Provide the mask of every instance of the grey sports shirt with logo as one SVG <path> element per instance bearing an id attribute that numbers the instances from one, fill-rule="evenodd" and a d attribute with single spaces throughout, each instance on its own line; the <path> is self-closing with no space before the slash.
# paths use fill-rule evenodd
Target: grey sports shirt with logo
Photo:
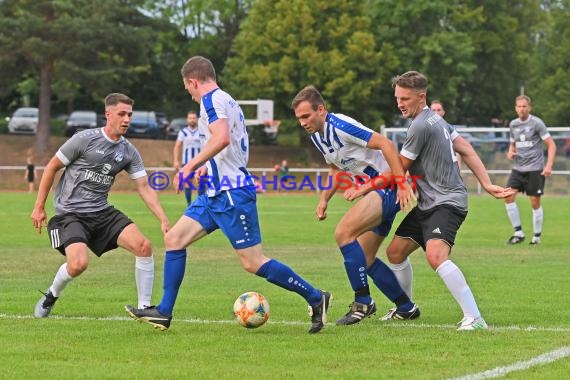
<path id="1" fill-rule="evenodd" d="M 55 193 L 55 208 L 56 214 L 71 212 L 78 213 L 88 213 L 100 211 L 110 206 L 108 202 L 108 194 L 116 176 L 121 170 L 126 170 L 132 180 L 146 176 L 146 171 L 140 155 L 136 148 L 126 139 L 122 137 L 119 141 L 113 141 L 105 134 L 102 129 L 90 129 L 77 133 L 61 146 L 56 155 L 66 167 L 58 184 Z"/>
<path id="2" fill-rule="evenodd" d="M 510 131 L 510 142 L 515 144 L 516 152 L 513 169 L 521 172 L 542 171 L 544 167 L 544 147 L 542 141 L 550 137 L 550 135 L 543 121 L 539 118 L 531 115 L 523 122 L 518 118 L 511 121 L 509 125 Z"/>
<path id="3" fill-rule="evenodd" d="M 420 210 L 428 210 L 439 205 L 449 205 L 467 212 L 467 191 L 460 174 L 453 147 L 453 140 L 459 136 L 455 129 L 436 113 L 425 107 L 423 111 L 417 115 L 408 129 L 406 139 L 400 153 L 405 157 L 414 161 L 409 169 L 410 175 L 421 177 L 417 179 L 418 193 L 418 206 Z"/>

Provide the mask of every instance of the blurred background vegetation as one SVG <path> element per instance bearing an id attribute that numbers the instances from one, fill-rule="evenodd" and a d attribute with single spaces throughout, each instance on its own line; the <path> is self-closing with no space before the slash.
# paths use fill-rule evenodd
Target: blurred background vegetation
<path id="1" fill-rule="evenodd" d="M 135 98 L 135 108 L 166 112 L 171 118 L 184 116 L 187 110 L 197 108 L 183 88 L 179 68 L 191 55 L 204 55 L 212 60 L 217 70 L 219 83 L 237 99 L 271 99 L 275 101 L 275 118 L 283 120 L 280 130 L 280 142 L 293 144 L 303 136 L 289 107 L 292 97 L 306 84 L 313 84 L 322 91 L 332 111 L 352 115 L 373 128 L 402 124 L 393 97 L 390 78 L 409 70 L 419 70 L 430 78 L 429 99 L 441 99 L 447 108 L 446 119 L 453 124 L 490 125 L 493 118 L 500 122 L 514 118 L 514 98 L 522 92 L 533 98 L 534 112 L 550 126 L 565 126 L 570 118 L 568 102 L 570 91 L 570 0 L 419 0 L 411 1 L 389 0 L 128 0 L 0 0 L 0 115 L 5 116 L 22 106 L 40 106 L 40 117 L 37 138 L 42 139 L 58 132 L 57 116 L 79 109 L 103 110 L 103 96 L 118 90 Z"/>

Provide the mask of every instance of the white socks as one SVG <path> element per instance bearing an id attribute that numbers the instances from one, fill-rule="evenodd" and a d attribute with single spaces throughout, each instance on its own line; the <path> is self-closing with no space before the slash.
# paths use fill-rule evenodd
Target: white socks
<path id="1" fill-rule="evenodd" d="M 533 220 L 533 227 L 535 236 L 540 236 L 541 232 L 542 232 L 543 216 L 543 209 L 544 208 L 540 207 L 539 208 L 535 210 L 535 209 L 532 210 Z"/>
<path id="2" fill-rule="evenodd" d="M 436 271 L 452 294 L 455 299 L 460 306 L 464 314 L 464 317 L 471 317 L 476 319 L 481 317 L 481 315 L 471 290 L 467 283 L 465 278 L 460 269 L 450 260 L 445 260 L 436 270 Z"/>
<path id="3" fill-rule="evenodd" d="M 413 270 L 408 258 L 400 264 L 393 264 L 389 263 L 389 266 L 392 271 L 397 279 L 400 285 L 408 297 L 412 300 L 413 276 Z"/>
<path id="4" fill-rule="evenodd" d="M 516 203 L 512 202 L 513 203 L 506 203 L 506 208 L 507 214 L 512 225 L 514 230 L 517 227 L 521 227 L 521 224 L 519 210 Z M 521 231 L 517 231 L 516 230 L 515 235 L 519 236 L 523 236 L 525 235 Z"/>
<path id="5" fill-rule="evenodd" d="M 50 285 L 50 290 L 54 297 L 59 297 L 60 294 L 69 282 L 70 282 L 74 279 L 69 274 L 67 270 L 67 263 L 63 263 L 60 267 L 57 272 L 53 282 L 51 286 Z"/>
<path id="6" fill-rule="evenodd" d="M 153 288 L 154 276 L 154 260 L 153 256 L 147 257 L 138 257 L 137 255 L 135 265 L 135 274 L 138 297 L 138 308 L 142 308 L 146 306 L 151 306 L 151 300 Z"/>

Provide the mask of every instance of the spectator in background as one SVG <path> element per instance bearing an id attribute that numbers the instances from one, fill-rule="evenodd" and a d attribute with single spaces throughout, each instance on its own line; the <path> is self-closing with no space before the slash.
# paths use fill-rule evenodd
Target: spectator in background
<path id="1" fill-rule="evenodd" d="M 33 157 L 30 155 L 28 155 L 27 160 L 26 170 L 24 175 L 24 179 L 26 179 L 28 184 L 28 192 L 33 194 L 34 190 L 34 185 L 36 174 L 35 166 L 33 163 Z"/>
<path id="2" fill-rule="evenodd" d="M 540 199 L 544 191 L 545 177 L 552 175 L 552 168 L 556 152 L 556 146 L 543 121 L 539 118 L 531 114 L 531 100 L 528 96 L 522 95 L 515 98 L 515 110 L 518 117 L 510 122 L 510 143 L 506 158 L 515 162 L 506 186 L 518 191 L 505 199 L 507 214 L 515 232 L 506 243 L 510 245 L 521 243 L 525 238 L 521 224 L 519 211 L 515 201 L 517 192 L 525 192 L 531 201 L 534 237 L 530 241 L 531 246 L 540 244 L 543 221 L 543 210 L 541 206 Z M 543 150 L 545 144 L 547 148 L 547 160 L 545 165 Z"/>
<path id="3" fill-rule="evenodd" d="M 446 113 L 443 105 L 441 101 L 437 100 L 433 100 L 430 106 L 431 110 L 443 118 L 445 114 Z M 461 170 L 461 156 L 457 153 L 455 155 L 457 160 L 457 164 Z"/>
<path id="4" fill-rule="evenodd" d="M 289 172 L 288 164 L 287 160 L 282 160 L 281 164 L 279 167 L 279 171 L 280 185 L 287 184 Z M 282 191 L 281 186 L 279 186 L 279 191 Z"/>

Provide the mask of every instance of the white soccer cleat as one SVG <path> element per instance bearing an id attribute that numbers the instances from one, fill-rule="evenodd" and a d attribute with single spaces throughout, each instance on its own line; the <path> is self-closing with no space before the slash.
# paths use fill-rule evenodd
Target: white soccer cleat
<path id="1" fill-rule="evenodd" d="M 462 331 L 483 330 L 488 329 L 488 326 L 482 317 L 477 318 L 469 317 L 464 317 L 458 324 L 458 325 L 457 331 Z"/>
<path id="2" fill-rule="evenodd" d="M 540 237 L 537 237 L 535 235 L 529 243 L 531 245 L 538 245 L 542 242 L 541 241 Z"/>

